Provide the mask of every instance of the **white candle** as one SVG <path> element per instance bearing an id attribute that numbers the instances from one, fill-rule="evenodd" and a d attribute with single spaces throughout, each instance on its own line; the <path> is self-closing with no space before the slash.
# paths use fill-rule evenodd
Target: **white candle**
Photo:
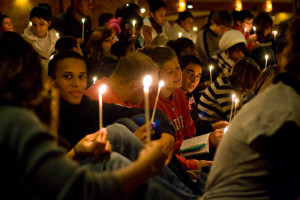
<path id="1" fill-rule="evenodd" d="M 85 27 L 84 29 L 85 23 L 85 18 L 82 18 L 82 38 L 84 41 L 84 37 Z"/>
<path id="2" fill-rule="evenodd" d="M 265 55 L 265 61 L 266 59 L 265 66 L 265 70 L 267 67 L 268 59 L 268 55 Z"/>
<path id="3" fill-rule="evenodd" d="M 93 77 L 93 83 L 94 85 L 97 80 L 97 77 Z"/>
<path id="4" fill-rule="evenodd" d="M 180 38 L 182 37 L 182 33 L 180 31 L 178 34 L 179 39 Z"/>
<path id="5" fill-rule="evenodd" d="M 164 84 L 164 81 L 160 81 L 159 84 L 159 86 L 155 102 L 152 114 L 151 121 L 153 123 L 155 115 L 155 111 L 156 111 L 157 104 L 159 97 L 160 91 Z"/>
<path id="6" fill-rule="evenodd" d="M 150 127 L 148 125 L 148 124 L 150 117 L 149 100 L 149 89 L 151 84 L 152 78 L 150 75 L 146 75 L 144 78 L 143 82 L 145 99 L 145 124 L 147 124 L 146 126 L 147 140 L 149 144 L 151 140 Z"/>
<path id="7" fill-rule="evenodd" d="M 211 65 L 209 66 L 210 74 L 210 80 L 212 83 L 212 72 L 213 66 Z"/>
<path id="8" fill-rule="evenodd" d="M 256 28 L 257 27 L 253 26 L 254 35 L 256 32 Z"/>
<path id="9" fill-rule="evenodd" d="M 274 40 L 276 40 L 277 31 L 275 29 L 273 32 L 274 36 Z"/>
<path id="10" fill-rule="evenodd" d="M 132 21 L 133 29 L 133 35 L 135 35 L 135 30 L 136 20 L 134 20 Z"/>
<path id="11" fill-rule="evenodd" d="M 236 94 L 232 94 L 232 99 L 231 110 L 229 122 L 230 123 L 232 118 L 233 108 L 234 101 L 236 97 Z"/>
<path id="12" fill-rule="evenodd" d="M 237 103 L 238 105 L 239 99 L 237 98 L 235 98 L 235 102 L 234 113 L 234 117 L 236 115 Z"/>
<path id="13" fill-rule="evenodd" d="M 105 91 L 106 91 L 106 86 L 105 84 L 103 85 L 99 88 L 99 129 L 100 131 L 103 126 L 103 110 L 102 105 L 103 107 L 102 102 L 102 96 Z"/>

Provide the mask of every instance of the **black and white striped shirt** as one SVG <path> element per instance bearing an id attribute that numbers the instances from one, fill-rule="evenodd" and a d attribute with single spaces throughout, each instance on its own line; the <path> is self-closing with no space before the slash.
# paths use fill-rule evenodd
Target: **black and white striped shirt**
<path id="1" fill-rule="evenodd" d="M 246 95 L 241 95 L 241 93 L 233 88 L 228 79 L 228 77 L 222 77 L 224 78 L 218 79 L 207 88 L 201 96 L 197 107 L 200 112 L 200 119 L 207 120 L 213 122 L 221 120 L 225 120 L 229 121 L 231 112 L 231 108 L 233 110 L 232 117 L 234 116 L 235 104 L 232 100 L 232 94 L 236 94 L 236 96 L 239 100 L 236 107 L 236 112 L 240 109 L 243 103 L 247 101 Z"/>

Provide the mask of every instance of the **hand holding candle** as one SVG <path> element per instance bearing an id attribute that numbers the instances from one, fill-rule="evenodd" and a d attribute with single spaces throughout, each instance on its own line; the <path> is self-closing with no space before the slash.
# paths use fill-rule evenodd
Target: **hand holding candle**
<path id="1" fill-rule="evenodd" d="M 82 18 L 82 40 L 84 40 L 84 35 L 85 29 L 84 25 L 85 27 L 85 18 Z"/>
<path id="2" fill-rule="evenodd" d="M 209 66 L 210 74 L 210 80 L 212 83 L 212 72 L 213 66 L 211 65 Z"/>
<path id="3" fill-rule="evenodd" d="M 152 81 L 152 77 L 150 75 L 146 75 L 143 80 L 144 91 L 145 97 L 145 124 L 148 124 L 150 117 L 149 100 L 149 89 Z M 151 130 L 149 126 L 146 126 L 147 140 L 149 144 L 151 141 L 151 134 L 150 132 Z"/>
<path id="4" fill-rule="evenodd" d="M 103 126 L 103 113 L 102 96 L 104 92 L 105 92 L 107 87 L 106 86 L 105 84 L 103 85 L 99 88 L 99 129 L 100 131 Z"/>
<path id="5" fill-rule="evenodd" d="M 135 30 L 136 20 L 134 20 L 132 21 L 133 31 L 133 37 L 135 34 Z"/>
<path id="6" fill-rule="evenodd" d="M 159 84 L 159 86 L 155 102 L 152 114 L 151 121 L 153 123 L 155 115 L 155 111 L 156 111 L 157 104 L 159 97 L 160 91 L 164 84 L 164 81 L 160 81 Z"/>

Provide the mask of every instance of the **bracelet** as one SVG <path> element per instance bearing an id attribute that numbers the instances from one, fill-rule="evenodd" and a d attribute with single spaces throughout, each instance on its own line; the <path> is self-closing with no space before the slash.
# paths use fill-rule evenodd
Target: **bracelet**
<path id="1" fill-rule="evenodd" d="M 80 155 L 76 149 L 75 146 L 76 148 L 76 144 L 73 148 L 75 153 L 76 157 L 82 160 L 84 157 L 85 156 Z"/>

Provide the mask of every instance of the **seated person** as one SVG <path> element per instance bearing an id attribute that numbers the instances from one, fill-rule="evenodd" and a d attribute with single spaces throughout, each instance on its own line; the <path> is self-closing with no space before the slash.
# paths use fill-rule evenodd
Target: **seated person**
<path id="1" fill-rule="evenodd" d="M 230 75 L 217 80 L 208 87 L 201 96 L 197 107 L 200 111 L 200 115 L 201 119 L 207 120 L 211 122 L 215 122 L 221 120 L 225 120 L 230 121 L 231 117 L 235 115 L 232 111 L 233 107 L 234 99 L 232 99 L 232 95 L 235 94 L 235 99 L 239 99 L 235 106 L 235 110 L 238 111 L 244 104 L 248 102 L 248 97 L 249 93 L 253 93 L 259 76 L 261 72 L 260 68 L 255 61 L 249 58 L 245 58 L 240 61 L 234 66 Z"/>
<path id="2" fill-rule="evenodd" d="M 6 32 L 0 35 L 0 89 L 1 93 L 0 104 L 0 113 L 1 123 L 0 130 L 1 136 L 0 143 L 6 164 L 1 167 L 5 172 L 2 177 L 4 182 L 2 198 L 7 199 L 79 199 L 83 200 L 88 199 L 115 199 L 130 198 L 133 193 L 150 177 L 159 173 L 167 156 L 161 152 L 161 145 L 157 142 L 152 142 L 141 152 L 138 160 L 126 167 L 117 171 L 100 173 L 92 172 L 85 168 L 79 167 L 78 163 L 73 161 L 66 157 L 66 151 L 57 145 L 54 132 L 50 132 L 48 128 L 50 124 L 43 124 L 35 113 L 36 108 L 45 102 L 50 102 L 55 99 L 48 95 L 47 86 L 44 77 L 39 55 L 29 43 L 25 42 L 21 36 L 12 32 Z M 177 197 L 164 190 L 162 191 L 157 185 L 149 184 L 144 193 L 148 198 L 153 190 L 159 191 L 152 197 L 163 199 Z M 167 192 L 170 195 L 164 196 Z M 26 78 L 26 84 L 23 83 Z"/>

